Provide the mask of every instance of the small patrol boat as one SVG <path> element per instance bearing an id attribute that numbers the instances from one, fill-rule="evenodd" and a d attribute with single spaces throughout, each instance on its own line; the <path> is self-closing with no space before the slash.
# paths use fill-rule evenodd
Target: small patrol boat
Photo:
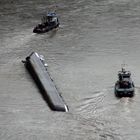
<path id="1" fill-rule="evenodd" d="M 118 80 L 115 84 L 115 90 L 114 88 L 115 92 L 115 95 L 118 97 L 133 97 L 135 92 L 135 87 L 133 82 L 131 78 L 131 73 L 130 71 L 126 71 L 123 67 L 122 70 L 118 72 Z"/>
<path id="2" fill-rule="evenodd" d="M 55 28 L 59 27 L 59 21 L 57 16 L 56 13 L 50 12 L 52 13 L 49 13 L 45 16 L 43 16 L 42 21 L 42 23 L 38 24 L 33 30 L 34 33 L 44 33 L 49 31 Z"/>

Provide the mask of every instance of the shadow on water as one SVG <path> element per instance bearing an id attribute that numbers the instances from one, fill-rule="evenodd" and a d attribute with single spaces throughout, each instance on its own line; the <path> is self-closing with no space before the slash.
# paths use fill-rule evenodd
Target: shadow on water
<path id="1" fill-rule="evenodd" d="M 59 29 L 60 28 L 55 28 L 57 29 L 52 29 L 54 30 L 50 31 L 49 36 L 49 38 L 53 38 L 56 34 Z"/>

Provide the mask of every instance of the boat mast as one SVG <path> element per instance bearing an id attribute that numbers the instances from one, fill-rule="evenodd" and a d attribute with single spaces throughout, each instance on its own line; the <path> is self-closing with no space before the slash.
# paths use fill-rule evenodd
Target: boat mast
<path id="1" fill-rule="evenodd" d="M 122 64 L 121 65 L 121 69 L 123 73 L 125 70 L 126 64 L 124 60 Z"/>

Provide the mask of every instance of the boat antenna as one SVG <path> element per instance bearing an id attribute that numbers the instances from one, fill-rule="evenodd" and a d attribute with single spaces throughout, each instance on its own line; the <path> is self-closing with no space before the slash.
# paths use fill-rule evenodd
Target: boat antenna
<path id="1" fill-rule="evenodd" d="M 52 7 L 48 8 L 48 11 L 46 8 L 48 14 L 50 12 L 53 12 L 51 11 L 56 12 L 57 6 L 58 8 L 56 1 L 57 0 L 48 0 L 49 4 L 52 5 L 53 5 L 53 7 L 51 6 Z"/>
<path id="2" fill-rule="evenodd" d="M 56 12 L 57 6 L 58 8 L 56 1 L 57 0 L 50 0 L 53 4 L 53 9 L 52 7 L 53 12 Z"/>
<path id="3" fill-rule="evenodd" d="M 124 60 L 123 63 L 122 62 L 121 67 L 122 71 L 125 71 L 125 68 L 127 65 Z"/>
<path id="4" fill-rule="evenodd" d="M 57 5 L 56 0 L 52 0 L 54 1 L 55 8 L 54 6 L 54 11 L 55 13 L 58 6 Z"/>

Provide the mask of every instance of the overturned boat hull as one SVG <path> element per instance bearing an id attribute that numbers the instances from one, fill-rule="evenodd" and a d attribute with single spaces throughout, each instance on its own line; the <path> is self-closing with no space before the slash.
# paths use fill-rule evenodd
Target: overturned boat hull
<path id="1" fill-rule="evenodd" d="M 42 58 L 38 53 L 34 52 L 27 57 L 26 56 L 26 61 L 24 62 L 27 69 L 31 75 L 38 87 L 43 98 L 48 104 L 52 110 L 57 111 L 68 112 L 68 107 L 65 103 L 62 97 L 58 91 L 52 79 L 51 78 L 45 65 L 46 64 Z"/>

